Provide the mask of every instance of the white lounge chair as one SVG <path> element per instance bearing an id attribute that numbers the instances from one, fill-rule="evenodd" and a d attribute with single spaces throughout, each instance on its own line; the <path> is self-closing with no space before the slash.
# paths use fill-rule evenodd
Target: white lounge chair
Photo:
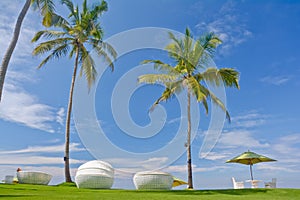
<path id="1" fill-rule="evenodd" d="M 114 170 L 111 165 L 105 162 L 98 160 L 93 160 L 95 161 L 90 161 L 80 166 L 77 171 L 75 178 L 75 182 L 78 188 L 82 188 L 101 189 L 108 189 L 112 187 L 114 180 Z"/>
<path id="2" fill-rule="evenodd" d="M 276 184 L 277 180 L 276 178 L 272 178 L 272 182 L 265 182 L 265 188 L 276 188 Z"/>
<path id="3" fill-rule="evenodd" d="M 159 172 L 148 171 L 144 172 L 139 172 L 134 175 L 133 180 L 136 189 L 140 189 L 157 190 L 169 190 L 172 188 L 173 182 L 173 177 L 171 174 L 163 172 Z"/>
<path id="4" fill-rule="evenodd" d="M 30 184 L 47 185 L 50 181 L 52 177 L 52 175 L 43 172 L 29 171 L 19 171 L 18 173 L 17 171 L 17 176 L 19 183 Z"/>
<path id="5" fill-rule="evenodd" d="M 12 184 L 13 182 L 14 176 L 10 175 L 6 175 L 5 178 L 4 183 L 8 184 Z"/>
<path id="6" fill-rule="evenodd" d="M 236 182 L 234 177 L 232 177 L 233 187 L 235 189 L 243 189 L 244 187 L 244 182 L 243 181 L 239 182 Z"/>

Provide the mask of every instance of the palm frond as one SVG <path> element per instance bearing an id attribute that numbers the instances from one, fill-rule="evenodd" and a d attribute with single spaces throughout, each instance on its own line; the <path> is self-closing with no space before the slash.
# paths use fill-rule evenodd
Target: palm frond
<path id="1" fill-rule="evenodd" d="M 198 73 L 200 74 L 194 75 L 198 78 L 204 78 L 202 79 L 209 83 L 216 86 L 220 86 L 222 80 L 218 73 L 220 71 L 216 68 L 212 67 L 208 68 L 202 73 Z"/>
<path id="2" fill-rule="evenodd" d="M 66 35 L 66 33 L 61 31 L 60 31 L 44 30 L 42 31 L 38 31 L 32 39 L 31 42 L 35 42 L 42 38 L 42 37 L 45 38 L 49 39 L 50 37 L 50 39 L 53 38 L 58 38 Z"/>
<path id="3" fill-rule="evenodd" d="M 225 86 L 234 87 L 238 88 L 239 90 L 239 72 L 231 68 L 221 68 L 219 71 L 219 73 L 225 85 Z"/>
<path id="4" fill-rule="evenodd" d="M 157 99 L 154 103 L 149 110 L 151 113 L 160 102 L 165 101 L 172 97 L 173 93 L 174 95 L 174 90 L 173 92 L 170 88 L 166 88 L 163 92 L 160 98 Z"/>
<path id="5" fill-rule="evenodd" d="M 93 59 L 88 52 L 83 59 L 81 68 L 80 73 L 80 75 L 84 74 L 88 83 L 88 87 L 90 88 L 96 80 L 97 72 L 95 68 L 95 64 Z"/>
<path id="6" fill-rule="evenodd" d="M 211 68 L 206 69 L 201 75 L 206 81 L 217 86 L 220 86 L 220 83 L 223 82 L 225 86 L 230 87 L 235 87 L 239 89 L 239 82 L 238 84 L 239 76 L 239 72 L 231 68 L 223 68 L 219 69 L 211 67 Z M 199 74 L 196 76 L 200 76 Z"/>
<path id="7" fill-rule="evenodd" d="M 155 69 L 161 72 L 166 73 L 173 75 L 177 75 L 180 76 L 180 72 L 177 71 L 176 68 L 175 68 L 170 65 L 159 60 L 145 60 L 141 62 L 141 64 L 145 64 L 152 63 L 154 64 L 154 69 Z"/>
<path id="8" fill-rule="evenodd" d="M 99 16 L 104 12 L 108 10 L 108 7 L 107 2 L 102 0 L 100 4 L 95 5 L 93 9 L 91 10 L 90 15 L 91 13 L 91 18 L 94 19 L 98 18 L 98 16 Z"/>
<path id="9" fill-rule="evenodd" d="M 100 45 L 101 47 L 101 48 L 109 53 L 113 58 L 114 59 L 118 58 L 117 57 L 117 53 L 113 47 L 113 45 L 112 47 L 109 43 L 103 42 L 102 41 Z"/>
<path id="10" fill-rule="evenodd" d="M 171 40 L 173 40 L 174 41 L 165 47 L 170 57 L 174 59 L 174 60 L 179 62 L 184 56 L 184 43 L 183 41 L 176 38 L 173 33 L 169 32 L 169 36 Z"/>
<path id="11" fill-rule="evenodd" d="M 189 61 L 194 67 L 195 70 L 197 67 L 201 67 L 201 65 L 199 65 L 200 62 L 203 55 L 204 49 L 201 44 L 199 40 L 197 40 L 194 44 L 193 48 L 190 54 L 191 54 L 189 60 Z"/>
<path id="12" fill-rule="evenodd" d="M 56 49 L 57 47 L 58 46 L 67 45 L 70 39 L 71 41 L 71 38 L 70 38 L 60 38 L 56 39 L 48 41 L 41 43 L 33 50 L 32 54 L 34 55 L 38 55 L 46 53 L 53 49 Z"/>
<path id="13" fill-rule="evenodd" d="M 69 56 L 70 60 L 73 56 L 75 52 L 76 54 L 76 49 L 77 47 L 73 45 L 72 44 L 72 49 L 70 51 Z"/>
<path id="14" fill-rule="evenodd" d="M 165 83 L 165 85 L 168 89 L 169 87 L 173 93 L 180 94 L 178 93 L 182 92 L 183 88 L 183 81 L 185 81 L 181 79 L 181 80 L 169 82 Z"/>
<path id="15" fill-rule="evenodd" d="M 78 7 L 75 8 L 73 2 L 70 0 L 61 0 L 61 2 L 63 5 L 67 5 L 66 6 L 70 12 L 69 18 L 72 17 L 74 17 L 75 21 L 78 20 L 79 20 L 79 18 Z"/>
<path id="16" fill-rule="evenodd" d="M 198 102 L 202 102 L 207 96 L 209 94 L 205 91 L 207 90 L 203 90 L 203 86 L 201 86 L 201 84 L 194 78 L 196 77 L 191 76 L 189 77 L 184 80 L 184 84 L 188 89 L 188 91 L 192 92 L 192 93 L 196 98 Z"/>
<path id="17" fill-rule="evenodd" d="M 209 32 L 211 33 L 208 33 L 202 36 L 199 40 L 201 44 L 205 51 L 209 53 L 210 55 L 211 57 L 212 55 L 215 51 L 215 50 L 219 44 L 223 43 L 222 42 L 213 32 Z"/>
<path id="18" fill-rule="evenodd" d="M 101 46 L 97 46 L 93 49 L 95 49 L 99 57 L 102 57 L 109 66 L 113 72 L 114 69 L 114 65 L 113 61 L 110 57 L 111 53 L 108 54 L 107 51 L 105 51 Z M 116 52 L 113 50 L 112 53 L 113 59 L 117 58 L 116 57 Z M 114 48 L 110 49 L 112 50 L 112 49 Z"/>
<path id="19" fill-rule="evenodd" d="M 141 83 L 145 83 L 152 84 L 161 83 L 163 84 L 171 82 L 176 81 L 176 80 L 178 77 L 173 75 L 167 74 L 144 74 L 146 75 L 142 75 L 138 77 L 138 82 Z"/>
<path id="20" fill-rule="evenodd" d="M 193 39 L 190 31 L 187 27 L 186 30 L 186 31 L 184 39 L 184 59 L 187 61 L 191 60 L 190 59 L 191 50 L 193 43 Z"/>
<path id="21" fill-rule="evenodd" d="M 55 10 L 55 5 L 53 0 L 33 0 L 32 3 L 33 7 L 39 9 L 41 12 L 42 17 L 43 15 L 43 22 L 42 22 L 45 27 L 49 27 L 53 25 L 52 20 L 52 14 L 54 14 Z"/>
<path id="22" fill-rule="evenodd" d="M 66 55 L 68 51 L 69 47 L 68 44 L 64 44 L 60 46 L 59 46 L 52 51 L 39 65 L 38 68 L 40 68 L 47 63 L 52 59 L 59 59 L 61 57 Z"/>
<path id="23" fill-rule="evenodd" d="M 51 17 L 51 26 L 60 27 L 62 27 L 62 25 L 69 25 L 69 23 L 66 19 L 59 15 L 55 13 L 53 13 Z"/>
<path id="24" fill-rule="evenodd" d="M 203 91 L 204 90 L 208 93 L 208 97 L 210 97 L 210 98 L 214 104 L 221 108 L 225 113 L 226 115 L 226 117 L 230 123 L 231 121 L 230 115 L 229 113 L 223 102 L 216 96 L 215 95 L 214 93 L 207 89 L 208 88 L 203 87 Z"/>

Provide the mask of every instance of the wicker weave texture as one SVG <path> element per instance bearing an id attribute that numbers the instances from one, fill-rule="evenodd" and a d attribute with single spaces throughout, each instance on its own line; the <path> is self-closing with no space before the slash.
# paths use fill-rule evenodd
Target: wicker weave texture
<path id="1" fill-rule="evenodd" d="M 19 183 L 28 184 L 48 185 L 52 177 L 52 175 L 42 172 L 37 172 L 23 171 L 19 171 L 21 172 L 17 172 L 17 176 Z"/>
<path id="2" fill-rule="evenodd" d="M 108 177 L 104 175 L 98 174 L 93 174 L 95 175 L 89 174 L 82 174 L 80 175 L 76 175 L 75 180 L 76 184 L 78 188 L 82 188 L 101 189 L 108 189 L 112 187 L 114 179 L 112 177 Z"/>
<path id="3" fill-rule="evenodd" d="M 78 188 L 84 188 L 103 189 L 108 189 L 112 187 L 114 180 L 114 170 L 111 166 L 111 165 L 105 162 L 97 160 L 93 161 L 90 161 L 80 166 L 77 171 L 75 178 L 75 182 Z"/>
<path id="4" fill-rule="evenodd" d="M 134 175 L 133 180 L 136 189 L 140 189 L 157 190 L 155 189 L 162 190 L 169 190 L 172 188 L 173 178 L 170 174 L 160 172 L 156 173 L 150 172 L 152 173 L 148 173 L 142 172 L 144 173 L 138 173 Z"/>

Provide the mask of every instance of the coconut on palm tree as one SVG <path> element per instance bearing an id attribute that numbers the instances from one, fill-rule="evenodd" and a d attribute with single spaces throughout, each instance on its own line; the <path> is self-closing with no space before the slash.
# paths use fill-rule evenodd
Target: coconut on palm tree
<path id="1" fill-rule="evenodd" d="M 24 5 L 17 19 L 13 33 L 13 36 L 11 41 L 5 53 L 1 63 L 0 72 L 0 102 L 1 100 L 3 90 L 4 82 L 6 74 L 10 60 L 17 43 L 19 37 L 22 24 L 23 20 L 25 17 L 27 13 L 30 6 L 33 5 L 33 7 L 37 8 L 40 10 L 43 17 L 43 24 L 44 26 L 49 27 L 52 25 L 56 23 L 61 22 L 60 20 L 62 20 L 59 16 L 55 14 L 55 7 L 53 1 L 54 0 L 26 0 Z"/>
<path id="2" fill-rule="evenodd" d="M 46 42 L 41 42 L 33 51 L 33 55 L 39 55 L 48 53 L 48 56 L 42 61 L 38 67 L 40 68 L 52 59 L 58 59 L 64 56 L 69 56 L 69 58 L 75 58 L 71 85 L 70 90 L 67 114 L 66 118 L 65 143 L 65 153 L 64 157 L 65 165 L 65 176 L 66 182 L 72 182 L 69 167 L 69 154 L 70 132 L 70 125 L 74 86 L 77 74 L 78 67 L 80 67 L 80 75 L 84 74 L 88 83 L 89 88 L 94 83 L 97 73 L 94 61 L 90 53 L 93 49 L 99 56 L 104 58 L 112 69 L 114 67 L 112 60 L 116 58 L 116 53 L 113 47 L 103 41 L 103 31 L 100 25 L 99 18 L 107 9 L 107 2 L 102 1 L 90 8 L 88 8 L 86 0 L 83 1 L 82 10 L 80 11 L 78 7 L 73 4 L 71 0 L 62 0 L 62 4 L 66 6 L 70 13 L 69 18 L 62 23 L 57 24 L 55 30 L 45 30 L 37 32 L 31 42 L 36 42 L 43 38 Z"/>
<path id="3" fill-rule="evenodd" d="M 191 143 L 191 112 L 190 108 L 191 96 L 195 97 L 197 101 L 203 105 L 207 114 L 208 112 L 208 101 L 210 100 L 221 108 L 225 112 L 228 119 L 230 120 L 229 114 L 223 102 L 209 89 L 205 83 L 211 83 L 219 87 L 222 82 L 226 86 L 239 88 L 238 80 L 239 78 L 239 73 L 235 70 L 231 68 L 223 68 L 219 69 L 211 67 L 207 67 L 208 62 L 213 55 L 218 45 L 221 44 L 221 40 L 213 33 L 209 33 L 202 36 L 197 40 L 194 40 L 188 28 L 187 27 L 184 38 L 177 38 L 171 33 L 169 33 L 172 42 L 165 48 L 169 56 L 174 62 L 174 66 L 171 65 L 159 60 L 146 60 L 141 63 L 154 63 L 154 68 L 161 72 L 160 74 L 148 74 L 140 76 L 137 80 L 141 83 L 155 84 L 160 83 L 164 85 L 165 89 L 162 94 L 154 104 L 151 109 L 155 108 L 156 105 L 171 98 L 176 93 L 178 93 L 186 89 L 187 93 L 187 115 L 188 123 L 186 148 L 187 146 L 187 157 L 188 179 L 188 188 L 193 189 L 192 168 Z"/>

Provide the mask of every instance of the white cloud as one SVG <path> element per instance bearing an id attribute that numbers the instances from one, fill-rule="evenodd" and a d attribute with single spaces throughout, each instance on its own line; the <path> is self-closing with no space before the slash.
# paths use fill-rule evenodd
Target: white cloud
<path id="1" fill-rule="evenodd" d="M 179 117 L 172 119 L 167 122 L 168 124 L 177 123 L 184 119 L 185 118 L 187 118 L 182 116 L 180 117 Z"/>
<path id="2" fill-rule="evenodd" d="M 197 29 L 202 32 L 213 32 L 217 34 L 224 43 L 220 46 L 220 53 L 224 55 L 228 54 L 231 50 L 233 48 L 248 40 L 252 35 L 251 31 L 247 27 L 243 17 L 244 15 L 239 14 L 234 1 L 228 1 L 216 12 L 214 12 L 218 14 L 208 16 L 210 17 L 205 21 L 200 21 L 196 26 Z"/>
<path id="3" fill-rule="evenodd" d="M 166 171 L 170 173 L 182 173 L 186 174 L 187 172 L 187 166 L 185 165 L 174 165 L 170 166 L 166 168 L 164 168 L 164 171 Z M 192 165 L 192 168 L 194 173 L 201 172 L 215 171 L 216 170 L 225 169 L 230 168 L 227 166 L 215 166 L 203 168 L 195 166 L 197 165 Z"/>
<path id="4" fill-rule="evenodd" d="M 257 139 L 253 138 L 252 135 L 253 134 L 251 131 L 243 130 L 234 130 L 232 131 L 226 132 L 221 135 L 218 146 L 220 148 L 235 148 L 239 147 L 248 148 L 265 148 L 270 146 L 271 145 L 265 142 L 262 142 Z"/>
<path id="5" fill-rule="evenodd" d="M 59 145 L 45 146 L 30 146 L 24 149 L 8 151 L 0 151 L 0 155 L 11 154 L 16 154 L 33 153 L 50 153 L 63 152 L 64 150 L 65 145 L 63 144 Z M 81 144 L 77 143 L 71 143 L 69 147 L 70 147 L 70 151 L 75 152 L 82 151 L 86 151 L 86 149 L 84 148 L 80 148 Z"/>
<path id="6" fill-rule="evenodd" d="M 63 164 L 63 159 L 62 157 L 38 156 L 34 156 L 28 155 L 30 156 L 18 155 L 11 156 L 5 155 L 0 155 L 0 165 L 43 165 L 48 165 Z M 82 163 L 82 160 L 72 159 L 70 159 L 70 163 L 74 164 L 81 163 Z"/>
<path id="7" fill-rule="evenodd" d="M 64 124 L 65 110 L 62 106 L 57 112 L 56 114 L 57 114 L 56 118 L 56 122 L 60 124 L 62 127 Z"/>
<path id="8" fill-rule="evenodd" d="M 55 131 L 51 124 L 51 123 L 56 121 L 56 109 L 52 107 L 45 104 L 40 103 L 37 97 L 27 92 L 21 87 L 17 85 L 10 84 L 10 77 L 7 77 L 7 81 L 4 87 L 3 97 L 0 106 L 0 118 L 6 121 L 18 123 L 22 124 L 31 128 L 38 129 L 42 130 L 47 132 L 54 133 Z"/>
<path id="9" fill-rule="evenodd" d="M 256 127 L 265 123 L 268 116 L 261 114 L 256 111 L 251 111 L 247 113 L 248 114 L 232 117 L 232 122 L 234 127 L 247 128 L 251 128 Z"/>
<path id="10" fill-rule="evenodd" d="M 292 173 L 296 172 L 300 172 L 300 170 L 296 169 L 292 169 L 288 167 L 284 166 L 276 166 L 273 164 L 274 165 L 270 164 L 263 164 L 265 165 L 260 164 L 262 165 L 257 165 L 257 169 L 260 170 L 276 171 L 287 172 L 292 172 Z"/>
<path id="11" fill-rule="evenodd" d="M 146 160 L 141 160 L 133 158 L 111 158 L 105 159 L 103 160 L 109 163 L 113 166 L 132 166 L 132 162 L 133 164 L 134 162 L 136 167 L 125 168 L 127 167 L 116 167 L 116 168 L 119 172 L 133 174 L 131 173 L 135 173 L 139 171 L 158 170 L 162 167 L 161 166 L 169 159 L 166 157 L 153 157 Z"/>
<path id="12" fill-rule="evenodd" d="M 300 147 L 300 134 L 292 134 L 288 135 L 280 137 L 278 141 L 273 145 L 272 144 L 272 149 L 280 155 L 286 159 L 288 158 L 292 158 L 294 160 L 296 157 L 297 159 L 295 160 L 299 160 L 298 162 L 300 163 L 300 154 L 298 153 L 296 153 L 300 151 L 299 145 Z"/>
<path id="13" fill-rule="evenodd" d="M 228 153 L 224 152 L 209 152 L 207 155 L 205 152 L 205 155 L 201 155 L 200 153 L 200 157 L 208 160 L 224 160 L 225 158 L 229 158 L 227 157 L 231 154 L 227 152 Z"/>
<path id="14" fill-rule="evenodd" d="M 289 76 L 266 76 L 261 79 L 259 80 L 262 82 L 270 84 L 277 86 L 283 85 L 284 84 L 291 80 L 291 77 Z"/>

